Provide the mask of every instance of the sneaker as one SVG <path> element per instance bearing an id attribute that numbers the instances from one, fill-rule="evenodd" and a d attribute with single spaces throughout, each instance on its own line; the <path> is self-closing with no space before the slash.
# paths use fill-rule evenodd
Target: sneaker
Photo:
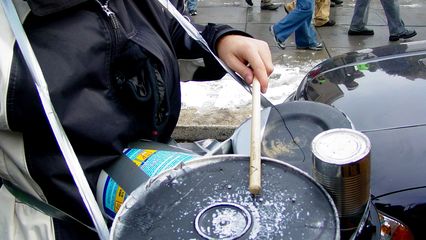
<path id="1" fill-rule="evenodd" d="M 281 5 L 282 4 L 269 3 L 271 4 L 267 4 L 261 5 L 261 9 L 264 10 L 277 10 Z"/>
<path id="2" fill-rule="evenodd" d="M 249 6 L 253 6 L 253 4 L 252 0 L 245 0 L 246 2 Z"/>
<path id="3" fill-rule="evenodd" d="M 297 46 L 296 48 L 299 49 L 307 50 L 320 51 L 324 48 L 323 44 L 319 42 L 312 46 L 302 47 Z"/>
<path id="4" fill-rule="evenodd" d="M 416 36 L 417 34 L 415 30 L 405 30 L 405 31 L 397 35 L 390 35 L 389 37 L 389 41 L 397 41 L 402 38 L 402 39 L 406 39 Z"/>
<path id="5" fill-rule="evenodd" d="M 374 31 L 370 29 L 365 28 L 361 30 L 353 30 L 349 29 L 348 34 L 349 35 L 374 35 Z"/>
<path id="6" fill-rule="evenodd" d="M 274 25 L 271 25 L 269 30 L 270 30 L 271 33 L 277 45 L 280 49 L 284 50 L 286 47 L 285 43 L 278 40 L 275 35 L 273 28 Z"/>
<path id="7" fill-rule="evenodd" d="M 189 13 L 191 16 L 194 16 L 198 14 L 196 10 L 190 10 Z"/>
<path id="8" fill-rule="evenodd" d="M 337 23 L 335 21 L 330 19 L 329 21 L 322 25 L 318 26 L 315 27 L 318 27 L 333 26 Z"/>

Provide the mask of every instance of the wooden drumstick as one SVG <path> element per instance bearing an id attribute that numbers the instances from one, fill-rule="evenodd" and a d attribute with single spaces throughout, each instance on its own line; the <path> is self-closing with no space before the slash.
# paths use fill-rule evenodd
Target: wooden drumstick
<path id="1" fill-rule="evenodd" d="M 261 107 L 260 94 L 260 82 L 256 79 L 254 79 L 252 85 L 252 109 L 251 130 L 250 153 L 250 159 L 249 182 L 249 191 L 254 195 L 260 194 L 261 190 L 261 156 L 260 151 L 261 147 L 260 136 L 260 128 L 261 122 L 260 115 Z"/>

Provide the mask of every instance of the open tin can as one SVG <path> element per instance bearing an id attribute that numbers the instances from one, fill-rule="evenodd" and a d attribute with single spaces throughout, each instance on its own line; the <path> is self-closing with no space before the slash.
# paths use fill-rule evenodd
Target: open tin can
<path id="1" fill-rule="evenodd" d="M 313 172 L 314 177 L 331 195 L 338 209 L 342 231 L 350 231 L 356 229 L 363 213 L 368 205 L 370 194 L 370 156 L 371 144 L 367 136 L 360 132 L 352 129 L 341 128 L 339 129 L 333 129 L 322 132 L 315 137 L 312 142 Z"/>

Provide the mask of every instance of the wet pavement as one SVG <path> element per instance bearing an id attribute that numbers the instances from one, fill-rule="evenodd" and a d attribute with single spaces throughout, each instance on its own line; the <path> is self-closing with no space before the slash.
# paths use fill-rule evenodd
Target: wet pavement
<path id="1" fill-rule="evenodd" d="M 344 4 L 331 8 L 331 19 L 336 21 L 336 26 L 316 28 L 318 40 L 324 44 L 325 49 L 317 52 L 313 51 L 296 49 L 293 34 L 286 42 L 287 48 L 283 51 L 277 47 L 269 30 L 269 26 L 287 15 L 282 7 L 274 11 L 260 10 L 260 0 L 254 0 L 252 7 L 248 6 L 244 0 L 199 0 L 198 13 L 193 19 L 196 23 L 204 24 L 211 22 L 227 24 L 237 29 L 245 31 L 254 37 L 265 41 L 270 45 L 274 66 L 286 66 L 290 68 L 302 68 L 334 56 L 351 51 L 385 45 L 396 44 L 400 42 L 388 42 L 389 34 L 385 15 L 379 0 L 371 0 L 369 18 L 367 27 L 375 31 L 374 36 L 348 36 L 347 33 L 352 16 L 355 0 L 343 0 Z M 178 125 L 173 137 L 179 140 L 197 140 L 211 138 L 222 140 L 228 138 L 243 121 L 250 116 L 250 105 L 243 105 L 229 109 L 223 108 L 219 109 L 207 106 L 210 110 L 193 108 L 183 108 Z M 426 2 L 422 0 L 399 0 L 401 17 L 404 21 L 407 28 L 416 30 L 418 35 L 408 41 L 426 40 Z M 274 77 L 269 81 L 273 86 Z M 303 74 L 299 79 L 302 80 Z M 278 3 L 283 1 L 274 1 Z"/>

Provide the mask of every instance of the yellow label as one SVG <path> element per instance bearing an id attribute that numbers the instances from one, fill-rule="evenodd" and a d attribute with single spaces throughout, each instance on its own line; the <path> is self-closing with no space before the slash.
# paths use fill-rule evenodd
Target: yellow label
<path id="1" fill-rule="evenodd" d="M 125 199 L 125 195 L 126 195 L 125 191 L 119 186 L 117 190 L 116 195 L 114 206 L 114 211 L 117 212 L 123 203 Z"/>
<path id="2" fill-rule="evenodd" d="M 134 160 L 133 158 L 133 161 L 138 167 L 147 159 L 158 150 L 145 150 L 141 152 L 140 152 Z"/>

